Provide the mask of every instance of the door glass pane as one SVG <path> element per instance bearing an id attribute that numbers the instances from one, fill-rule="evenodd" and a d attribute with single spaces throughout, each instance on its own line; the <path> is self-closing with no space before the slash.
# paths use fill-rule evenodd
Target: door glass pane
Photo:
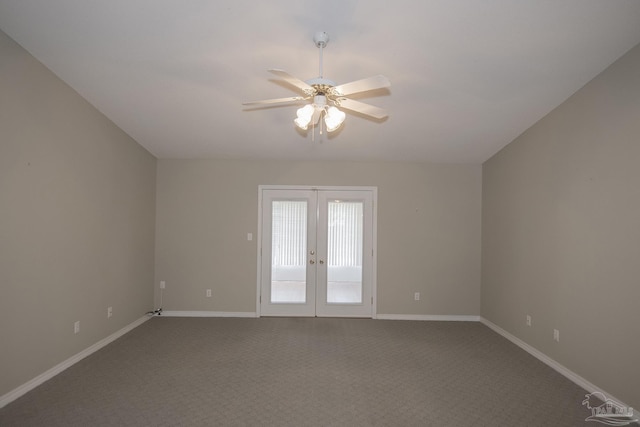
<path id="1" fill-rule="evenodd" d="M 363 202 L 349 201 L 334 200 L 328 202 L 327 281 L 327 303 L 362 303 L 362 274 L 363 242 Z"/>
<path id="2" fill-rule="evenodd" d="M 307 201 L 272 201 L 272 249 L 271 272 L 271 303 L 306 303 L 306 263 L 307 231 Z"/>

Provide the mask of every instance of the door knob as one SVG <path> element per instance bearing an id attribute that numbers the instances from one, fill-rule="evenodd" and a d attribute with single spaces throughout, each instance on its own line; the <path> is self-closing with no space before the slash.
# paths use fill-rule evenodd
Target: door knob
<path id="1" fill-rule="evenodd" d="M 324 261 L 323 260 L 319 260 L 319 264 L 324 264 Z"/>
<path id="2" fill-rule="evenodd" d="M 315 251 L 311 250 L 310 253 L 310 255 L 314 255 L 315 253 Z"/>
<path id="3" fill-rule="evenodd" d="M 309 262 L 311 263 L 309 264 L 315 264 L 315 262 L 312 258 Z"/>

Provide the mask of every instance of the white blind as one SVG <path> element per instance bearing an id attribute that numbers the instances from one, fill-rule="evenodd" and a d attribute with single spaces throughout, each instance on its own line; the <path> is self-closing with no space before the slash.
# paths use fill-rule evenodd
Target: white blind
<path id="1" fill-rule="evenodd" d="M 305 253 L 306 253 L 307 207 L 307 201 L 274 201 L 272 205 L 272 266 L 304 266 L 306 262 Z"/>
<path id="2" fill-rule="evenodd" d="M 351 267 L 357 267 L 362 266 L 363 228 L 363 204 L 360 202 L 330 202 L 328 206 L 328 262 L 329 266 Z"/>
<path id="3" fill-rule="evenodd" d="M 329 202 L 328 207 L 328 218 L 327 241 L 328 247 L 327 262 L 330 267 L 362 267 L 363 233 L 363 204 L 359 202 Z M 306 201 L 274 201 L 272 205 L 272 266 L 302 266 L 306 265 L 307 205 Z"/>

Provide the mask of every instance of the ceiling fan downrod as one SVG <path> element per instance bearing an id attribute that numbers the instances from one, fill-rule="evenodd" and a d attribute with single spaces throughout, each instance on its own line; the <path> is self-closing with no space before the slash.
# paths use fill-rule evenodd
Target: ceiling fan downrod
<path id="1" fill-rule="evenodd" d="M 323 77 L 323 48 L 328 44 L 329 39 L 328 33 L 321 31 L 315 33 L 314 37 L 314 41 L 316 45 L 319 49 L 319 78 L 322 79 Z"/>

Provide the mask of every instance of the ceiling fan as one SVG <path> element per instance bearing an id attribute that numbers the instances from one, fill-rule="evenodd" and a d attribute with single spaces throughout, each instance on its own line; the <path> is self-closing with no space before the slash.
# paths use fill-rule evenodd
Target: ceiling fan
<path id="1" fill-rule="evenodd" d="M 310 125 L 315 126 L 319 121 L 320 117 L 324 114 L 324 122 L 329 133 L 338 129 L 345 120 L 345 113 L 336 107 L 338 107 L 380 120 L 388 116 L 386 111 L 378 107 L 348 98 L 345 96 L 383 88 L 390 87 L 390 82 L 383 74 L 339 85 L 332 81 L 323 77 L 322 59 L 323 49 L 328 44 L 329 38 L 327 32 L 317 32 L 313 39 L 315 44 L 319 49 L 319 77 L 305 81 L 299 79 L 280 69 L 268 69 L 269 72 L 279 77 L 302 93 L 301 96 L 253 101 L 243 103 L 244 106 L 260 106 L 264 105 L 275 106 L 282 104 L 296 103 L 313 99 L 312 103 L 308 104 L 297 110 L 297 118 L 293 121 L 301 130 L 307 130 Z"/>

